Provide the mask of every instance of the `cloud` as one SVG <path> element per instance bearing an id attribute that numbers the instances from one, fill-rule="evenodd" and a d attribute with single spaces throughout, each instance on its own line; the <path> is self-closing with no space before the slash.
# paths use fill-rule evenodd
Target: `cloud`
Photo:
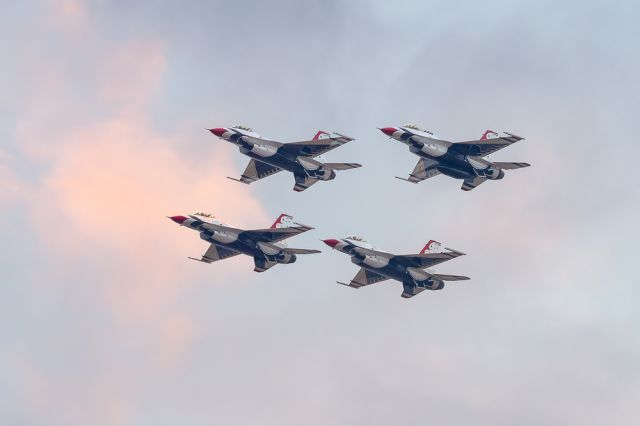
<path id="1" fill-rule="evenodd" d="M 192 137 L 155 129 L 153 122 L 154 97 L 161 90 L 166 69 L 166 49 L 160 39 L 141 38 L 112 45 L 99 53 L 82 51 L 72 58 L 61 58 L 43 73 L 34 66 L 24 78 L 31 85 L 22 110 L 17 115 L 15 132 L 17 159 L 0 150 L 0 204 L 16 207 L 18 202 L 34 237 L 33 250 L 37 252 L 37 265 L 28 284 L 35 297 L 63 293 L 62 309 L 91 322 L 92 312 L 104 318 L 88 335 L 73 329 L 59 336 L 44 358 L 33 349 L 39 344 L 27 338 L 11 349 L 21 361 L 15 365 L 20 378 L 15 390 L 34 423 L 53 418 L 66 424 L 129 424 L 134 408 L 129 390 L 154 378 L 179 370 L 199 335 L 198 322 L 180 300 L 213 268 L 187 261 L 186 256 L 199 256 L 207 247 L 197 234 L 177 226 L 165 216 L 206 209 L 237 225 L 268 221 L 261 206 L 248 189 L 223 178 L 232 173 L 230 151 L 218 152 L 212 136 L 202 131 L 202 141 L 193 142 Z M 62 24 L 76 26 L 90 18 L 81 2 L 62 2 L 58 15 Z M 216 280 L 246 274 L 233 269 L 237 259 L 216 266 Z M 72 364 L 66 369 L 50 360 L 69 359 L 71 351 L 76 364 L 84 360 L 93 365 L 91 374 Z M 90 75 L 80 83 L 60 69 L 91 69 Z M 30 173 L 28 180 L 16 176 L 14 171 L 18 166 Z M 131 348 L 132 353 L 113 357 L 114 348 Z M 87 33 L 89 40 L 100 35 Z"/>

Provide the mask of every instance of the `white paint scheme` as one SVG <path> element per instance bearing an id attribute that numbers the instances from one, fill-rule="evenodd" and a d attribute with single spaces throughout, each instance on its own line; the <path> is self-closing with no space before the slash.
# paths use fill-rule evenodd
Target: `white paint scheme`
<path id="1" fill-rule="evenodd" d="M 234 131 L 243 135 L 249 136 L 257 138 L 261 138 L 261 135 L 256 132 L 255 132 L 250 128 L 246 126 L 240 125 L 234 125 L 229 129 L 227 130 Z"/>
<path id="2" fill-rule="evenodd" d="M 439 242 L 434 240 L 430 240 L 425 246 L 420 253 L 439 253 L 443 251 L 442 244 Z"/>
<path id="3" fill-rule="evenodd" d="M 262 242 L 257 242 L 257 247 L 264 253 L 268 255 L 275 255 L 281 252 L 282 251 L 282 247 L 278 246 L 277 244 L 273 244 Z"/>
<path id="4" fill-rule="evenodd" d="M 491 163 L 481 157 L 467 156 L 466 158 L 469 164 L 475 169 L 479 170 L 483 170 L 491 166 Z"/>
<path id="5" fill-rule="evenodd" d="M 297 157 L 297 161 L 301 166 L 307 170 L 318 170 L 322 165 L 322 163 L 311 158 L 305 157 Z"/>
<path id="6" fill-rule="evenodd" d="M 410 267 L 406 269 L 408 270 L 407 271 L 412 278 L 416 281 L 424 281 L 430 278 L 432 274 L 430 274 L 424 270 L 416 268 Z"/>
<path id="7" fill-rule="evenodd" d="M 367 253 L 362 263 L 368 266 L 379 269 L 386 267 L 389 263 L 390 259 L 388 256 L 384 256 L 379 254 L 373 254 Z M 358 249 L 355 250 L 358 251 Z"/>
<path id="8" fill-rule="evenodd" d="M 446 154 L 448 149 L 448 145 L 447 145 L 441 141 L 428 139 L 425 140 L 419 137 L 419 142 L 423 142 L 423 147 L 422 145 L 421 151 L 433 157 L 438 157 L 442 156 Z"/>
<path id="9" fill-rule="evenodd" d="M 351 244 L 358 247 L 362 247 L 366 249 L 373 250 L 379 250 L 370 243 L 366 241 L 362 238 L 358 236 L 351 236 L 343 238 L 343 241 L 345 241 L 349 244 Z"/>
<path id="10" fill-rule="evenodd" d="M 250 151 L 262 157 L 270 157 L 276 154 L 278 150 L 278 147 L 276 146 L 264 144 L 254 144 L 251 149 Z"/>
<path id="11" fill-rule="evenodd" d="M 207 231 L 212 233 L 212 239 L 218 242 L 225 244 L 229 244 L 234 242 L 238 239 L 239 233 L 224 229 L 207 229 Z"/>
<path id="12" fill-rule="evenodd" d="M 228 226 L 227 224 L 217 219 L 217 217 L 210 213 L 204 212 L 198 212 L 188 215 L 193 218 L 201 221 L 207 223 L 224 226 Z"/>

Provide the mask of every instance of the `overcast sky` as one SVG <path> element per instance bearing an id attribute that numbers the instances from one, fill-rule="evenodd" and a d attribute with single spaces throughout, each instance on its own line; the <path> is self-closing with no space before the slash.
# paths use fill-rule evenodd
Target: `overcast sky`
<path id="1" fill-rule="evenodd" d="M 5 4 L 0 21 L 0 231 L 0 282 L 0 411 L 5 425 L 328 425 L 514 425 L 634 425 L 640 423 L 640 269 L 638 265 L 640 201 L 635 172 L 640 154 L 637 125 L 640 108 L 640 5 L 635 1 L 250 1 L 206 2 L 50 0 Z M 477 138 L 487 129 L 510 131 L 527 139 L 492 156 L 496 161 L 526 161 L 533 165 L 466 193 L 459 181 L 440 176 L 414 186 L 393 178 L 409 174 L 418 159 L 401 144 L 385 137 L 376 128 L 414 122 L 451 141 Z M 240 175 L 249 159 L 203 129 L 246 124 L 265 136 L 282 141 L 309 140 L 319 129 L 347 134 L 357 140 L 327 155 L 328 161 L 361 162 L 363 166 L 296 194 L 292 175 L 282 173 L 245 187 L 224 177 Z M 324 252 L 257 274 L 246 255 L 206 266 L 186 259 L 204 253 L 206 243 L 165 216 L 205 210 L 241 228 L 267 228 L 282 211 L 317 229 L 290 240 L 290 246 L 320 249 Z M 431 238 L 469 254 L 437 267 L 437 271 L 473 278 L 408 300 L 401 299 L 402 284 L 388 281 L 355 291 L 334 283 L 351 279 L 358 271 L 346 255 L 330 250 L 318 240 L 356 234 L 393 253 L 416 253 Z"/>

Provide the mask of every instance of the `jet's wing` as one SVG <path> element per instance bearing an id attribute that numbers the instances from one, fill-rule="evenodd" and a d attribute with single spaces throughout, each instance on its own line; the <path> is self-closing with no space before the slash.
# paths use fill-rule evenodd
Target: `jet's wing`
<path id="1" fill-rule="evenodd" d="M 215 244 L 211 244 L 210 246 L 204 254 L 200 259 L 194 258 L 189 259 L 200 261 L 206 263 L 211 263 L 216 261 L 221 260 L 238 255 L 241 253 L 232 250 L 216 246 Z"/>
<path id="2" fill-rule="evenodd" d="M 464 253 L 453 250 L 439 253 L 429 253 L 405 255 L 398 255 L 391 258 L 391 261 L 402 265 L 406 267 L 425 268 L 431 267 L 463 255 Z"/>
<path id="3" fill-rule="evenodd" d="M 354 278 L 350 282 L 349 284 L 338 282 L 340 284 L 348 286 L 356 289 L 364 286 L 383 281 L 387 280 L 388 278 L 382 275 L 368 270 L 364 268 L 361 268 Z"/>
<path id="4" fill-rule="evenodd" d="M 281 168 L 270 165 L 254 159 L 251 159 L 240 179 L 229 178 L 244 183 L 249 184 L 258 180 L 276 173 L 282 170 Z"/>
<path id="5" fill-rule="evenodd" d="M 479 156 L 484 157 L 510 145 L 524 139 L 524 138 L 507 133 L 507 136 L 500 137 L 481 140 L 477 140 L 464 142 L 457 142 L 450 146 L 449 150 L 464 155 Z"/>
<path id="6" fill-rule="evenodd" d="M 248 230 L 241 232 L 240 237 L 250 239 L 255 241 L 270 242 L 275 242 L 283 240 L 313 229 L 312 227 L 305 225 L 297 224 L 297 226 L 280 228 L 259 229 L 255 230 Z"/>
<path id="7" fill-rule="evenodd" d="M 335 133 L 323 139 L 288 143 L 283 145 L 278 149 L 282 152 L 292 156 L 315 157 L 329 151 L 355 139 L 339 134 Z"/>
<path id="8" fill-rule="evenodd" d="M 440 162 L 430 159 L 421 158 L 418 162 L 413 171 L 410 175 L 408 179 L 406 179 L 396 176 L 396 178 L 407 181 L 413 183 L 417 183 L 434 176 L 435 176 L 441 173 L 436 169 Z"/>
<path id="9" fill-rule="evenodd" d="M 465 191 L 469 191 L 473 189 L 481 184 L 486 181 L 486 178 L 482 177 L 477 177 L 473 179 L 465 179 L 462 184 L 461 189 Z"/>

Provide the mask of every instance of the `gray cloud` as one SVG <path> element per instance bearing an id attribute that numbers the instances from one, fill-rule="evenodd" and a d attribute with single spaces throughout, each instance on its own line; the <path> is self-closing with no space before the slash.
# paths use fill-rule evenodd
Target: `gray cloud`
<path id="1" fill-rule="evenodd" d="M 105 313 L 90 285 L 106 285 L 95 273 L 106 267 L 65 258 L 69 272 L 49 278 L 54 288 L 81 294 L 42 292 L 43 275 L 30 272 L 32 230 L 20 218 L 19 204 L 3 210 L 3 271 L 10 283 L 3 304 L 3 356 L 11 367 L 0 390 L 3 411 L 14 424 L 68 424 L 80 421 L 59 410 L 31 406 L 23 391 L 22 356 L 37 374 L 69 385 L 88 386 L 76 399 L 88 407 L 79 420 L 106 425 L 100 400 L 113 397 L 125 407 L 113 424 L 374 424 L 636 424 L 638 416 L 639 296 L 636 260 L 638 199 L 634 184 L 640 59 L 637 52 L 639 6 L 634 2 L 426 2 L 289 2 L 272 2 L 110 3 L 89 5 L 96 45 L 124 42 L 130 38 L 159 39 L 166 45 L 167 68 L 150 112 L 155 127 L 182 139 L 190 156 L 234 151 L 203 132 L 202 128 L 243 122 L 274 138 L 298 140 L 310 137 L 319 127 L 350 134 L 358 139 L 329 157 L 363 162 L 364 168 L 343 174 L 335 181 L 300 194 L 291 192 L 292 178 L 283 174 L 238 190 L 252 193 L 274 217 L 283 210 L 318 229 L 293 241 L 297 247 L 319 247 L 318 238 L 357 233 L 394 252 L 413 252 L 432 237 L 470 254 L 438 269 L 472 276 L 472 280 L 406 301 L 400 298 L 400 284 L 387 283 L 356 291 L 333 284 L 357 272 L 346 256 L 329 251 L 265 273 L 220 279 L 218 264 L 198 272 L 189 290 L 165 308 L 168 315 L 186 306 L 200 330 L 189 351 L 170 372 L 148 366 L 155 339 L 144 326 L 125 327 Z M 488 127 L 524 135 L 528 140 L 494 157 L 532 162 L 533 168 L 511 173 L 503 180 L 463 194 L 457 182 L 441 177 L 414 187 L 392 178 L 407 173 L 417 160 L 398 144 L 387 140 L 375 127 L 399 124 L 413 120 L 452 140 L 477 137 Z M 54 68 L 77 64 L 88 73 L 66 96 L 87 99 L 87 115 L 98 120 L 104 106 L 87 95 L 84 81 L 91 81 L 91 45 L 59 57 L 64 48 L 25 46 L 29 53 L 47 51 Z M 2 109 L 23 115 L 22 55 L 13 63 L 4 61 L 10 80 L 1 86 L 16 98 L 2 101 Z M 13 120 L 1 121 L 0 135 L 14 135 Z M 233 199 L 202 200 L 213 211 Z M 246 160 L 237 154 L 233 166 L 239 174 Z M 251 269 L 250 260 L 237 259 L 237 270 Z M 117 377 L 107 381 L 99 371 L 117 371 Z M 20 152 L 13 141 L 2 148 Z M 22 13 L 15 20 L 30 22 Z"/>

